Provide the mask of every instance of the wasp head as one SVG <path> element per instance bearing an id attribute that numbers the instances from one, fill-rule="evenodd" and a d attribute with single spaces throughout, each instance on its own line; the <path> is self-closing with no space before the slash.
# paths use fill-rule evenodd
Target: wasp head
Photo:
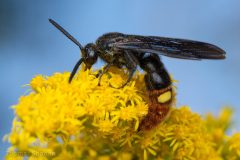
<path id="1" fill-rule="evenodd" d="M 90 43 L 88 44 L 83 48 L 81 50 L 83 61 L 85 63 L 86 67 L 86 69 L 90 69 L 92 66 L 92 65 L 96 63 L 98 57 L 97 50 L 97 49 L 95 45 L 96 44 Z"/>
<path id="2" fill-rule="evenodd" d="M 96 46 L 92 43 L 87 44 L 85 47 L 82 47 L 78 41 L 78 45 L 80 49 L 82 55 L 82 59 L 81 57 L 80 59 L 76 64 L 73 69 L 69 78 L 69 82 L 70 84 L 72 80 L 77 71 L 78 67 L 82 64 L 80 63 L 85 63 L 85 70 L 89 69 L 93 66 L 92 65 L 96 63 L 98 57 L 97 50 Z"/>

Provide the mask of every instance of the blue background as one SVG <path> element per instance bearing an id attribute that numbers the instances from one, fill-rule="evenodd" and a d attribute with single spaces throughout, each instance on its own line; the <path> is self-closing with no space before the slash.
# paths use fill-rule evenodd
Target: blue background
<path id="1" fill-rule="evenodd" d="M 1 71 L 0 86 L 0 138 L 11 131 L 11 125 L 14 114 L 10 106 L 18 103 L 18 98 L 26 92 L 27 88 L 22 86 L 30 81 L 36 74 L 50 75 L 56 72 L 71 71 L 80 55 L 78 47 L 76 46 L 57 30 L 48 22 L 48 18 L 52 18 L 58 22 L 84 45 L 89 42 L 93 42 L 101 35 L 106 32 L 115 31 L 132 34 L 161 36 L 192 39 L 212 43 L 217 45 L 227 51 L 227 59 L 218 61 L 189 61 L 162 57 L 164 63 L 170 73 L 179 81 L 178 88 L 178 100 L 177 105 L 190 105 L 193 111 L 200 113 L 212 112 L 217 114 L 221 107 L 225 105 L 229 105 L 235 107 L 235 128 L 239 130 L 240 126 L 239 110 L 240 87 L 239 83 L 240 79 L 240 53 L 240 1 L 236 0 L 210 0 L 192 1 L 188 0 L 182 1 L 172 0 L 168 1 L 154 0 L 86 0 L 79 1 L 75 0 L 61 2 L 56 0 L 48 1 L 35 1 L 27 0 L 23 1 L 13 0 L 0 0 L 0 67 Z M 6 150 L 9 145 L 7 142 L 0 142 L 0 159 L 6 154 Z M 96 68 L 104 64 L 100 61 L 96 66 Z"/>

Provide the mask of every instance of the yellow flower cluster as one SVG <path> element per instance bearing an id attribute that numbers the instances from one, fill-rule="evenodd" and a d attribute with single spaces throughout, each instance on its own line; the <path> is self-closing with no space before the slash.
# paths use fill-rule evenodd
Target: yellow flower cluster
<path id="1" fill-rule="evenodd" d="M 128 85 L 121 89 L 115 89 L 109 86 L 119 86 L 126 81 L 126 76 L 123 71 L 112 68 L 109 73 L 103 76 L 100 87 L 98 84 L 98 78 L 96 78 L 96 72 L 80 70 L 71 84 L 68 83 L 69 73 L 57 73 L 49 77 L 45 77 L 40 75 L 33 78 L 30 84 L 31 90 L 29 94 L 20 98 L 18 104 L 12 107 L 15 111 L 15 116 L 11 133 L 5 137 L 12 145 L 8 150 L 6 159 L 23 159 L 27 158 L 30 160 L 65 160 L 88 159 L 107 160 L 116 159 L 120 160 L 143 159 L 162 159 L 189 160 L 200 159 L 205 160 L 240 159 L 240 133 L 236 133 L 231 137 L 225 134 L 230 125 L 232 111 L 228 108 L 224 109 L 219 116 L 215 117 L 209 114 L 204 118 L 197 114 L 192 112 L 186 105 L 179 108 L 172 107 L 171 113 L 167 119 L 156 127 L 149 131 L 137 131 L 142 118 L 148 114 L 148 98 L 146 92 L 142 73 L 138 73 Z"/>

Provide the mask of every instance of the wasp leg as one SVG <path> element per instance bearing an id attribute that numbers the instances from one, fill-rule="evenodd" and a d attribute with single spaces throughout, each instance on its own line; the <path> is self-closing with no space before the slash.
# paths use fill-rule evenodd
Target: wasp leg
<path id="1" fill-rule="evenodd" d="M 109 69 L 112 64 L 113 63 L 108 63 L 105 67 L 104 65 L 103 71 L 99 71 L 97 75 L 98 79 L 99 77 L 98 82 L 98 86 L 100 86 L 102 75 L 103 77 L 103 74 L 107 73 Z"/>
<path id="2" fill-rule="evenodd" d="M 111 87 L 118 89 L 120 89 L 124 87 L 129 83 L 133 76 L 137 68 L 138 61 L 137 59 L 132 52 L 126 51 L 124 53 L 124 57 L 126 62 L 126 66 L 129 73 L 127 81 L 121 86 L 116 88 L 117 87 L 114 87 L 110 84 Z"/>
<path id="3" fill-rule="evenodd" d="M 133 69 L 129 70 L 129 73 L 127 81 L 121 86 L 116 88 L 117 87 L 114 87 L 110 84 L 111 87 L 116 89 L 120 89 L 124 87 L 129 83 L 133 76 L 136 70 L 136 68 L 131 68 Z"/>
<path id="4" fill-rule="evenodd" d="M 97 74 L 95 76 L 97 79 L 100 75 L 101 73 L 102 75 L 102 70 L 99 70 Z"/>

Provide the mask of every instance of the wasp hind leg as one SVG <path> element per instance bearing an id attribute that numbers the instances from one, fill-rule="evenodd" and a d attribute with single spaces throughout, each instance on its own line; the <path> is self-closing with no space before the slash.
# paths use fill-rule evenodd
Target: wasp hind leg
<path id="1" fill-rule="evenodd" d="M 128 71 L 129 72 L 127 81 L 122 85 L 121 86 L 116 88 L 117 87 L 113 87 L 111 84 L 109 85 L 113 88 L 120 89 L 124 87 L 129 83 L 133 76 L 137 68 L 138 61 L 137 60 L 137 59 L 132 52 L 126 51 L 124 53 L 124 57 L 126 62 L 126 66 Z"/>

